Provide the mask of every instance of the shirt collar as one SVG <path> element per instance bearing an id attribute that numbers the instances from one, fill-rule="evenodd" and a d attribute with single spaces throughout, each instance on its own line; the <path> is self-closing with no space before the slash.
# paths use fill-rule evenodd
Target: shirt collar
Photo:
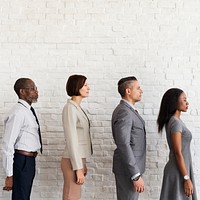
<path id="1" fill-rule="evenodd" d="M 19 99 L 18 102 L 23 105 L 29 109 L 32 107 L 25 101 L 21 99 Z"/>
<path id="2" fill-rule="evenodd" d="M 125 99 L 122 99 L 123 101 L 127 103 L 135 110 L 136 110 L 135 106 Z"/>

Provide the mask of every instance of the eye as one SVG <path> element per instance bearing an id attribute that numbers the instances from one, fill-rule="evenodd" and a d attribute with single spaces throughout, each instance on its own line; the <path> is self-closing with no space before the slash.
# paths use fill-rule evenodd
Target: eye
<path id="1" fill-rule="evenodd" d="M 31 91 L 37 91 L 37 87 L 35 86 L 31 87 L 27 87 L 23 89 L 27 89 Z"/>

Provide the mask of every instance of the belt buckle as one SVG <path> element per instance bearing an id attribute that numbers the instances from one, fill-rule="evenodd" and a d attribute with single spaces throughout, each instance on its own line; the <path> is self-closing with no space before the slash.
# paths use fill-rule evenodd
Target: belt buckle
<path id="1" fill-rule="evenodd" d="M 34 152 L 33 153 L 33 157 L 35 157 L 36 158 L 38 153 L 36 152 L 38 151 Z"/>

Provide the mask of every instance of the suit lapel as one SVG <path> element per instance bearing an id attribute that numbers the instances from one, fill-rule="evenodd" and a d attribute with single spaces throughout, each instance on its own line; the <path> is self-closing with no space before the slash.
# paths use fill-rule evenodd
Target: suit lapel
<path id="1" fill-rule="evenodd" d="M 79 105 L 78 107 L 78 104 L 72 100 L 69 100 L 69 102 L 75 106 L 76 106 L 77 109 L 80 113 L 89 123 L 90 124 L 89 118 L 88 117 L 84 111 Z"/>
<path id="2" fill-rule="evenodd" d="M 122 104 L 128 107 L 128 109 L 129 107 L 131 111 L 140 119 L 144 126 L 145 126 L 145 122 L 138 112 L 136 110 L 135 111 L 133 107 L 126 102 L 122 100 L 121 99 L 120 104 Z"/>
<path id="3" fill-rule="evenodd" d="M 131 106 L 130 109 L 132 109 L 132 110 L 142 122 L 145 126 L 145 123 L 143 119 L 137 111 L 135 111 Z"/>

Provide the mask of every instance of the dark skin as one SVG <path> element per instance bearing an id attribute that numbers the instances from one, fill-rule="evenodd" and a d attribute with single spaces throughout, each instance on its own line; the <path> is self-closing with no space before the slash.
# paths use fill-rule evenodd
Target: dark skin
<path id="1" fill-rule="evenodd" d="M 20 91 L 19 98 L 25 101 L 30 105 L 33 103 L 37 102 L 38 96 L 38 92 L 36 88 L 35 84 L 32 80 L 28 80 L 24 86 L 24 88 L 20 89 Z M 13 176 L 7 176 L 5 180 L 5 187 L 4 185 L 3 190 L 9 191 L 12 190 L 13 184 Z"/>
<path id="2" fill-rule="evenodd" d="M 183 176 L 188 175 L 189 172 L 188 172 L 186 167 L 184 158 L 182 154 L 181 143 L 181 132 L 174 132 L 171 137 L 172 141 L 173 149 L 176 160 L 177 165 L 182 175 Z M 178 100 L 178 108 L 174 114 L 175 117 L 179 119 L 180 119 L 181 113 L 182 112 L 186 112 L 188 108 L 189 102 L 188 104 L 187 99 L 185 93 L 183 92 L 180 96 Z M 189 197 L 194 193 L 193 184 L 190 178 L 189 180 L 184 180 L 184 184 L 183 184 L 185 196 Z"/>

